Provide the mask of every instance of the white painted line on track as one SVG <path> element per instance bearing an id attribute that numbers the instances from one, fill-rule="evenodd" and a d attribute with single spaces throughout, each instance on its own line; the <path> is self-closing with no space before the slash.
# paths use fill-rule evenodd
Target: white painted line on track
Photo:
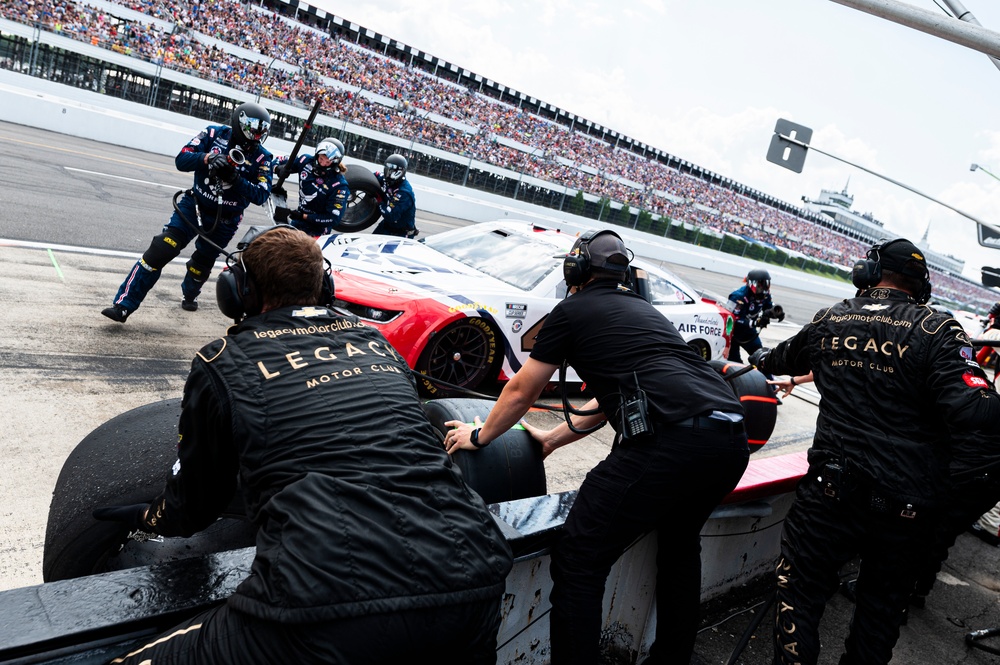
<path id="1" fill-rule="evenodd" d="M 169 185 L 117 175 L 65 166 L 63 167 L 66 170 L 115 179 L 124 180 L 137 183 L 172 189 L 176 190 L 179 188 L 175 185 Z"/>

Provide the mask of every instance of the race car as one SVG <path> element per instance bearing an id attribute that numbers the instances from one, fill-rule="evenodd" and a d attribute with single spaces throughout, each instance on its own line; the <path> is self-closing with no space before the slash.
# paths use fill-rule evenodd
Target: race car
<path id="1" fill-rule="evenodd" d="M 511 377 L 527 359 L 537 333 L 553 306 L 567 294 L 561 266 L 578 235 L 526 222 L 504 220 L 469 225 L 415 240 L 373 234 L 335 234 L 317 239 L 333 268 L 337 310 L 354 315 L 379 329 L 412 368 L 421 374 L 422 390 L 431 397 L 440 397 L 490 387 Z M 637 258 L 632 264 L 633 285 L 668 318 L 691 347 L 708 361 L 726 357 L 732 330 L 732 315 L 718 304 L 704 299 L 675 275 Z M 565 380 L 580 381 L 570 367 Z"/>

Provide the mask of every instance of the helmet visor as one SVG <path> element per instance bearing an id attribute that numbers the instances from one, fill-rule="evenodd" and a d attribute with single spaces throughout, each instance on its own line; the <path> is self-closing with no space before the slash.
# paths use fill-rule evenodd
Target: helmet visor
<path id="1" fill-rule="evenodd" d="M 321 155 L 325 156 L 334 163 L 339 163 L 342 159 L 343 155 L 339 147 L 331 141 L 325 141 L 318 144 L 315 155 L 319 156 Z"/>
<path id="2" fill-rule="evenodd" d="M 268 135 L 270 122 L 261 118 L 251 116 L 241 111 L 238 118 L 239 128 L 244 137 L 255 142 L 262 143 Z"/>
<path id="3" fill-rule="evenodd" d="M 384 177 L 391 182 L 402 180 L 404 173 L 403 168 L 396 164 L 390 163 L 384 165 Z"/>

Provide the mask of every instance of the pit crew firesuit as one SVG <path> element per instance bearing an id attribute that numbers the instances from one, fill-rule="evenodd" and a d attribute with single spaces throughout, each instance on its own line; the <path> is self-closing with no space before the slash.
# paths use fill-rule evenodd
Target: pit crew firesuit
<path id="1" fill-rule="evenodd" d="M 287 165 L 289 172 L 299 174 L 299 201 L 298 210 L 307 215 L 307 219 L 301 220 L 291 219 L 289 224 L 313 236 L 329 234 L 336 229 L 346 208 L 350 193 L 350 187 L 340 168 L 339 162 L 327 168 L 322 168 L 314 155 L 301 155 L 288 165 L 286 156 L 276 159 L 274 166 Z"/>
<path id="2" fill-rule="evenodd" d="M 822 397 L 813 445 L 808 452 L 809 470 L 797 487 L 796 499 L 784 523 L 777 575 L 777 609 L 774 630 L 776 663 L 816 663 L 820 647 L 818 627 L 825 603 L 838 587 L 839 568 L 859 554 L 862 562 L 856 588 L 858 598 L 841 663 L 888 663 L 924 548 L 941 521 L 947 493 L 950 435 L 995 425 L 1000 415 L 1000 399 L 975 361 L 969 337 L 954 319 L 920 304 L 904 291 L 876 286 L 820 312 L 793 337 L 751 359 L 762 372 L 799 375 L 812 371 Z"/>
<path id="3" fill-rule="evenodd" d="M 389 186 L 381 172 L 376 172 L 375 175 L 383 190 L 384 197 L 380 204 L 382 219 L 373 231 L 374 234 L 383 234 L 404 237 L 412 237 L 416 233 L 415 220 L 415 196 L 411 185 L 407 180 L 403 179 L 397 188 Z"/>
<path id="4" fill-rule="evenodd" d="M 495 663 L 500 602 L 512 563 L 511 550 L 484 502 L 463 481 L 422 408 L 410 369 L 380 333 L 353 317 L 337 316 L 324 307 L 284 307 L 248 318 L 198 352 L 185 387 L 179 426 L 179 459 L 163 493 L 149 505 L 147 529 L 165 535 L 190 535 L 213 523 L 240 486 L 249 518 L 257 525 L 256 554 L 250 573 L 225 604 L 168 632 L 171 636 L 131 655 L 124 662 L 252 663 L 383 663 L 392 662 Z"/>
<path id="5" fill-rule="evenodd" d="M 728 306 L 734 317 L 731 345 L 728 360 L 735 362 L 742 362 L 740 350 L 742 346 L 749 354 L 762 347 L 760 337 L 755 325 L 763 312 L 773 307 L 772 299 L 769 293 L 762 298 L 754 294 L 749 284 L 745 284 L 730 294 Z"/>
<path id="6" fill-rule="evenodd" d="M 178 171 L 194 173 L 193 188 L 177 200 L 177 207 L 170 219 L 123 281 L 113 302 L 130 313 L 136 310 L 159 278 L 163 267 L 175 258 L 197 236 L 194 252 L 189 260 L 181 288 L 185 301 L 194 302 L 207 279 L 218 256 L 234 235 L 246 209 L 250 204 L 263 205 L 269 199 L 272 175 L 270 153 L 258 144 L 245 157 L 245 163 L 235 167 L 237 176 L 232 184 L 222 183 L 211 175 L 209 166 L 205 164 L 205 153 L 228 154 L 231 147 L 232 128 L 223 125 L 208 127 L 185 145 L 174 160 Z M 200 224 L 203 237 L 191 226 Z"/>

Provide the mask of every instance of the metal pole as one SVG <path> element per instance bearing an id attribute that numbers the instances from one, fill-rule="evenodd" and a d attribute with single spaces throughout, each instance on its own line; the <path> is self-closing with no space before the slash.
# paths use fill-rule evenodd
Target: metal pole
<path id="1" fill-rule="evenodd" d="M 961 2 L 957 0 L 942 0 L 958 20 L 967 22 L 976 25 L 981 25 L 971 12 L 965 9 Z M 992 56 L 988 56 L 995 66 L 1000 70 L 1000 60 Z"/>
<path id="2" fill-rule="evenodd" d="M 837 156 L 819 149 L 811 145 L 785 135 L 779 134 L 781 139 L 789 142 L 820 153 L 860 169 L 872 175 L 876 176 L 945 207 L 978 224 L 1000 233 L 1000 225 L 995 224 L 983 221 L 972 215 L 956 208 L 916 189 L 908 185 Z M 833 0 L 838 2 L 841 0 Z"/>
<path id="3" fill-rule="evenodd" d="M 982 27 L 978 25 L 947 16 L 943 16 L 896 0 L 832 0 L 833 2 L 868 13 L 941 38 L 972 49 L 993 57 L 1000 57 L 1000 33 Z"/>

